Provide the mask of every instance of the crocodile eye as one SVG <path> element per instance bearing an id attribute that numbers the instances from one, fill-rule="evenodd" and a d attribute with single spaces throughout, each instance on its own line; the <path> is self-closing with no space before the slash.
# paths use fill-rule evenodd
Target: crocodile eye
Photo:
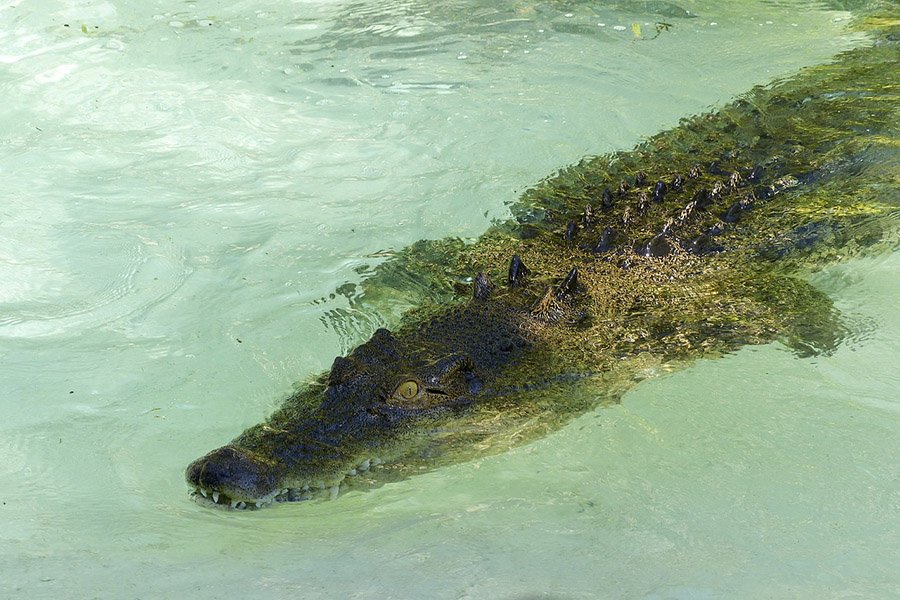
<path id="1" fill-rule="evenodd" d="M 409 380 L 400 384 L 395 393 L 405 400 L 410 400 L 416 397 L 419 392 L 419 384 L 413 380 Z"/>

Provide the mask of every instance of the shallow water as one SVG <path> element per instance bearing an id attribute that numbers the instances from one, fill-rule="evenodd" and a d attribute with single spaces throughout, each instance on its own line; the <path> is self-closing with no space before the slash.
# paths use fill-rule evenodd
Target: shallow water
<path id="1" fill-rule="evenodd" d="M 889 597 L 900 592 L 892 558 L 898 551 L 898 412 L 900 319 L 895 312 L 900 255 L 873 257 L 831 267 L 812 279 L 835 297 L 853 333 L 834 355 L 801 361 L 777 345 L 753 348 L 640 384 L 617 406 L 590 412 L 555 434 L 525 447 L 329 502 L 283 506 L 250 514 L 209 511 L 189 501 L 181 473 L 188 462 L 266 416 L 297 380 L 328 367 L 332 358 L 391 315 L 356 314 L 352 330 L 339 328 L 327 315 L 348 306 L 344 294 L 387 254 L 421 238 L 479 235 L 526 186 L 585 155 L 627 147 L 689 115 L 864 41 L 845 29 L 848 15 L 808 2 L 577 3 L 363 2 L 144 3 L 13 1 L 0 6 L 0 350 L 0 597 L 220 597 L 225 594 L 317 598 L 562 598 Z M 673 26 L 650 41 L 660 20 Z"/>

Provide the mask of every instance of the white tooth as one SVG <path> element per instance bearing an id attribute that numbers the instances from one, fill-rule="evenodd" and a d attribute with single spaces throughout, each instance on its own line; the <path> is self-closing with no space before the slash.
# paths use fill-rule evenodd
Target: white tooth
<path id="1" fill-rule="evenodd" d="M 238 502 L 236 508 L 242 510 L 246 508 L 246 503 L 242 501 L 240 502 Z"/>
<path id="2" fill-rule="evenodd" d="M 218 491 L 213 491 L 212 494 L 212 498 L 215 503 L 218 503 L 218 501 L 220 494 Z"/>
<path id="3" fill-rule="evenodd" d="M 347 472 L 348 477 L 349 476 L 353 476 L 357 475 L 357 473 L 356 469 L 352 469 Z"/>
<path id="4" fill-rule="evenodd" d="M 359 471 L 364 471 L 368 470 L 370 465 L 370 461 L 367 459 L 361 463 L 358 468 Z"/>
<path id="5" fill-rule="evenodd" d="M 239 502 L 236 500 L 232 500 L 230 505 L 232 509 L 236 509 L 238 506 Z"/>
<path id="6" fill-rule="evenodd" d="M 304 484 L 301 489 L 305 492 L 309 490 L 310 486 L 308 484 Z"/>
<path id="7" fill-rule="evenodd" d="M 256 500 L 255 503 L 256 508 L 260 508 L 262 504 L 262 501 L 260 500 Z"/>
<path id="8" fill-rule="evenodd" d="M 333 500 L 337 498 L 339 494 L 340 485 L 336 484 L 330 488 L 330 499 Z"/>
<path id="9" fill-rule="evenodd" d="M 288 493 L 289 489 L 287 488 L 285 488 L 280 491 L 280 494 L 284 494 Z"/>
<path id="10" fill-rule="evenodd" d="M 208 493 L 207 490 L 201 487 L 200 490 L 200 491 L 203 496 L 203 497 L 207 497 Z"/>
<path id="11" fill-rule="evenodd" d="M 382 464 L 382 460 L 379 458 L 375 457 L 370 460 L 370 464 L 373 466 L 377 466 L 381 464 Z"/>

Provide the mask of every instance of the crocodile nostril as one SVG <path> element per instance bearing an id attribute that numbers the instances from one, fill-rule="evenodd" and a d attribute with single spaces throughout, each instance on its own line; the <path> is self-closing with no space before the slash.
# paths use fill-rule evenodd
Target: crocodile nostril
<path id="1" fill-rule="evenodd" d="M 205 489 L 225 491 L 231 495 L 248 496 L 252 497 L 268 493 L 268 489 L 274 485 L 274 479 L 270 468 L 242 451 L 230 446 L 225 446 L 212 451 L 189 465 L 185 474 L 189 484 Z"/>
<path id="2" fill-rule="evenodd" d="M 240 464 L 248 462 L 246 457 L 231 447 L 223 447 L 213 451 L 190 464 L 186 472 L 186 477 L 189 483 L 206 488 L 218 488 L 223 482 L 233 478 Z"/>

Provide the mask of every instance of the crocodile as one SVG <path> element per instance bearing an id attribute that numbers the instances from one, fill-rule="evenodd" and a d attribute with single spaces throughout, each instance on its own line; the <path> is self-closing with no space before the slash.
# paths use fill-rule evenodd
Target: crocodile
<path id="1" fill-rule="evenodd" d="M 745 345 L 780 341 L 802 356 L 833 351 L 845 333 L 831 300 L 803 277 L 821 265 L 860 254 L 895 250 L 900 212 L 898 153 L 900 25 L 895 19 L 869 17 L 865 24 L 872 42 L 772 85 L 756 87 L 718 110 L 692 117 L 626 151 L 585 159 L 534 185 L 511 209 L 512 218 L 495 224 L 476 240 L 421 241 L 379 266 L 366 283 L 364 297 L 404 293 L 410 306 L 392 329 L 378 328 L 369 339 L 334 361 L 330 370 L 306 381 L 268 419 L 191 463 L 185 473 L 192 497 L 205 506 L 251 510 L 283 502 L 334 497 L 348 489 L 366 489 L 444 465 L 502 451 L 554 431 L 579 414 L 614 401 L 643 378 L 731 352 Z M 405 290 L 396 280 L 417 279 L 421 284 Z"/>

